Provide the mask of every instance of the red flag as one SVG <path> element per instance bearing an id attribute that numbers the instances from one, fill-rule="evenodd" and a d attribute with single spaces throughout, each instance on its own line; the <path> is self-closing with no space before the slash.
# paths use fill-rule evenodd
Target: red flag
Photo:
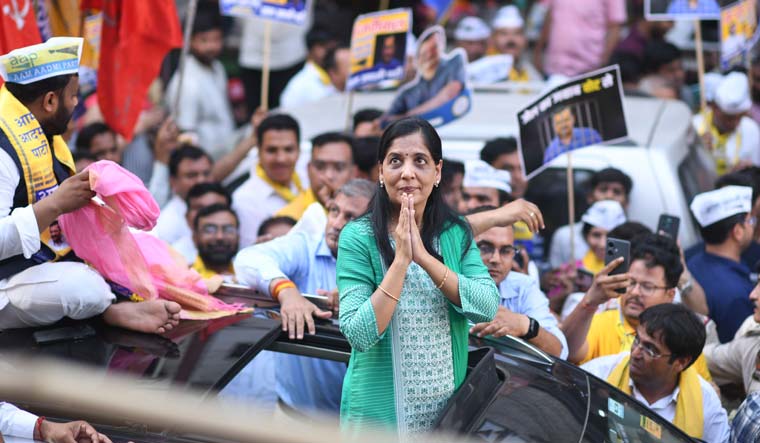
<path id="1" fill-rule="evenodd" d="M 158 75 L 163 59 L 170 49 L 182 46 L 182 33 L 174 0 L 103 0 L 103 21 L 97 91 L 99 106 L 107 124 L 128 140 L 132 139 L 133 131 L 150 85 Z"/>
<path id="2" fill-rule="evenodd" d="M 41 43 L 41 37 L 37 26 L 36 13 L 33 0 L 0 0 L 0 55 L 5 54 L 14 49 Z"/>

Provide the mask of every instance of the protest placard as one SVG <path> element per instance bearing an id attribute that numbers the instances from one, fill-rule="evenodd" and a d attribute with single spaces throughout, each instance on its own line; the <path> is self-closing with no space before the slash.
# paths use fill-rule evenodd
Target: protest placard
<path id="1" fill-rule="evenodd" d="M 538 173 L 555 158 L 567 152 L 591 145 L 618 141 L 626 138 L 628 134 L 622 100 L 623 95 L 619 67 L 614 65 L 575 78 L 550 90 L 517 113 L 520 135 L 520 153 L 525 175 L 530 179 Z"/>
<path id="2" fill-rule="evenodd" d="M 757 25 L 756 4 L 755 0 L 744 0 L 728 6 L 721 10 L 720 28 L 721 48 L 721 69 L 727 71 L 734 67 L 747 67 L 749 52 L 757 41 Z"/>
<path id="3" fill-rule="evenodd" d="M 513 66 L 513 56 L 508 54 L 497 54 L 483 57 L 475 61 L 468 64 L 467 73 L 469 81 L 474 84 L 485 85 L 505 81 L 508 79 Z"/>
<path id="4" fill-rule="evenodd" d="M 446 45 L 445 33 L 442 27 L 436 25 L 426 30 L 418 40 L 416 56 L 417 75 L 410 83 L 400 88 L 390 107 L 381 119 L 382 124 L 386 125 L 393 121 L 406 116 L 418 116 L 427 120 L 434 126 L 440 126 L 462 117 L 470 110 L 472 93 L 467 80 L 467 58 L 463 49 L 458 48 L 447 54 L 443 52 Z"/>
<path id="5" fill-rule="evenodd" d="M 309 12 L 309 0 L 219 0 L 221 15 L 244 17 L 254 17 L 297 25 L 302 25 L 306 22 Z"/>
<path id="6" fill-rule="evenodd" d="M 721 4 L 716 0 L 645 0 L 645 16 L 647 20 L 683 20 L 687 19 L 698 20 L 719 20 Z"/>
<path id="7" fill-rule="evenodd" d="M 351 61 L 350 74 L 347 84 L 347 90 L 353 90 L 391 81 L 399 81 L 403 78 L 406 58 L 407 37 L 411 29 L 412 15 L 410 9 L 397 9 L 388 11 L 377 12 L 358 16 L 354 23 L 351 40 Z"/>

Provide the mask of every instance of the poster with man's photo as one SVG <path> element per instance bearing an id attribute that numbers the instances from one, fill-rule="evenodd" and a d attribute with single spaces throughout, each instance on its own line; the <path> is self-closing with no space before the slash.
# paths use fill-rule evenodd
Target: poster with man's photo
<path id="1" fill-rule="evenodd" d="M 312 0 L 219 0 L 221 14 L 226 16 L 249 17 L 256 17 L 296 25 L 302 25 L 307 21 L 309 12 L 309 2 Z"/>
<path id="2" fill-rule="evenodd" d="M 417 69 L 416 77 L 412 81 L 400 88 L 390 107 L 380 119 L 384 126 L 398 119 L 409 116 L 417 116 L 427 120 L 434 126 L 440 126 L 462 117 L 470 111 L 472 98 L 471 90 L 467 78 L 467 56 L 462 48 L 455 49 L 448 54 L 444 53 L 446 46 L 445 32 L 441 26 L 435 26 L 426 30 L 417 41 L 417 49 L 415 57 Z"/>
<path id="3" fill-rule="evenodd" d="M 736 0 L 645 0 L 645 16 L 647 20 L 665 20 L 669 21 L 684 20 L 720 20 L 721 7 L 726 5 Z"/>
<path id="4" fill-rule="evenodd" d="M 628 134 L 622 99 L 623 93 L 619 67 L 614 65 L 575 78 L 549 91 L 517 113 L 520 135 L 520 153 L 525 175 L 530 179 L 538 173 L 553 160 L 569 151 L 596 144 L 616 142 L 627 138 Z"/>
<path id="5" fill-rule="evenodd" d="M 352 32 L 350 74 L 347 84 L 347 90 L 361 89 L 374 85 L 387 85 L 400 82 L 404 77 L 406 56 L 407 38 L 411 30 L 412 16 L 410 9 L 397 9 L 361 15 L 355 20 Z"/>
<path id="6" fill-rule="evenodd" d="M 746 67 L 748 63 L 749 52 L 757 41 L 757 17 L 756 0 L 743 0 L 722 9 L 719 29 L 721 44 L 721 69 L 727 71 L 734 67 Z"/>

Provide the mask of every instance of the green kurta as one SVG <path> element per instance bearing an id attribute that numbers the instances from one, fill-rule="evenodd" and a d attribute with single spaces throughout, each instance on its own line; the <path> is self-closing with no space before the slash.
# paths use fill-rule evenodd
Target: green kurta
<path id="1" fill-rule="evenodd" d="M 399 416 L 397 409 L 397 384 L 404 381 L 398 369 L 394 370 L 394 362 L 398 364 L 400 358 L 394 346 L 393 328 L 403 304 L 398 307 L 394 318 L 383 334 L 379 334 L 376 320 L 370 297 L 384 277 L 385 269 L 374 237 L 369 218 L 365 216 L 347 225 L 341 232 L 337 262 L 337 282 L 340 293 L 340 316 L 341 330 L 353 348 L 343 388 L 341 411 L 341 419 L 344 426 L 352 429 L 397 428 Z M 454 386 L 458 388 L 466 376 L 468 343 L 468 322 L 490 322 L 495 316 L 499 302 L 498 290 L 482 261 L 480 254 L 473 241 L 465 245 L 466 233 L 463 227 L 453 225 L 441 234 L 439 245 L 445 264 L 458 275 L 461 308 L 447 302 Z M 409 287 L 405 279 L 404 290 Z M 468 248 L 466 254 L 462 254 L 464 248 Z M 402 291 L 402 299 L 407 295 Z"/>

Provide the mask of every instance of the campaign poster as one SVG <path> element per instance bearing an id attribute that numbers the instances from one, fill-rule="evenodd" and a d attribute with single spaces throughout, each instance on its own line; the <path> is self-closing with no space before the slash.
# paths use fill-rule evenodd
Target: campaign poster
<path id="1" fill-rule="evenodd" d="M 226 16 L 249 17 L 256 17 L 296 25 L 302 25 L 307 21 L 309 12 L 309 0 L 219 0 L 221 14 Z"/>
<path id="2" fill-rule="evenodd" d="M 500 82 L 507 81 L 513 66 L 513 56 L 509 54 L 499 54 L 482 57 L 475 61 L 468 64 L 467 72 L 469 81 L 475 85 L 486 85 Z"/>
<path id="3" fill-rule="evenodd" d="M 645 16 L 647 20 L 665 20 L 669 21 L 684 20 L 720 20 L 721 6 L 730 2 L 730 0 L 645 0 Z"/>
<path id="4" fill-rule="evenodd" d="M 517 113 L 520 134 L 519 141 L 520 153 L 525 175 L 530 179 L 556 158 L 570 151 L 597 144 L 615 142 L 627 138 L 628 134 L 622 99 L 623 95 L 622 83 L 618 65 L 613 65 L 572 79 L 565 83 L 552 89 Z"/>
<path id="5" fill-rule="evenodd" d="M 372 85 L 400 82 L 404 75 L 406 57 L 407 39 L 411 29 L 412 15 L 410 9 L 396 9 L 361 15 L 355 20 L 352 32 L 351 43 L 351 56 L 350 73 L 347 85 L 348 90 L 362 89 Z"/>
<path id="6" fill-rule="evenodd" d="M 722 9 L 720 23 L 721 55 L 721 69 L 727 71 L 734 67 L 746 67 L 748 63 L 749 52 L 757 41 L 757 25 L 756 4 L 755 0 L 744 0 Z"/>
<path id="7" fill-rule="evenodd" d="M 414 79 L 399 89 L 387 112 L 380 118 L 383 127 L 398 119 L 409 116 L 416 116 L 426 119 L 434 126 L 438 127 L 460 118 L 470 111 L 472 99 L 471 89 L 467 79 L 467 59 L 465 51 L 461 48 L 455 49 L 449 53 L 445 54 L 446 40 L 444 29 L 440 26 L 435 26 L 426 30 L 417 41 L 416 61 L 417 73 Z"/>

